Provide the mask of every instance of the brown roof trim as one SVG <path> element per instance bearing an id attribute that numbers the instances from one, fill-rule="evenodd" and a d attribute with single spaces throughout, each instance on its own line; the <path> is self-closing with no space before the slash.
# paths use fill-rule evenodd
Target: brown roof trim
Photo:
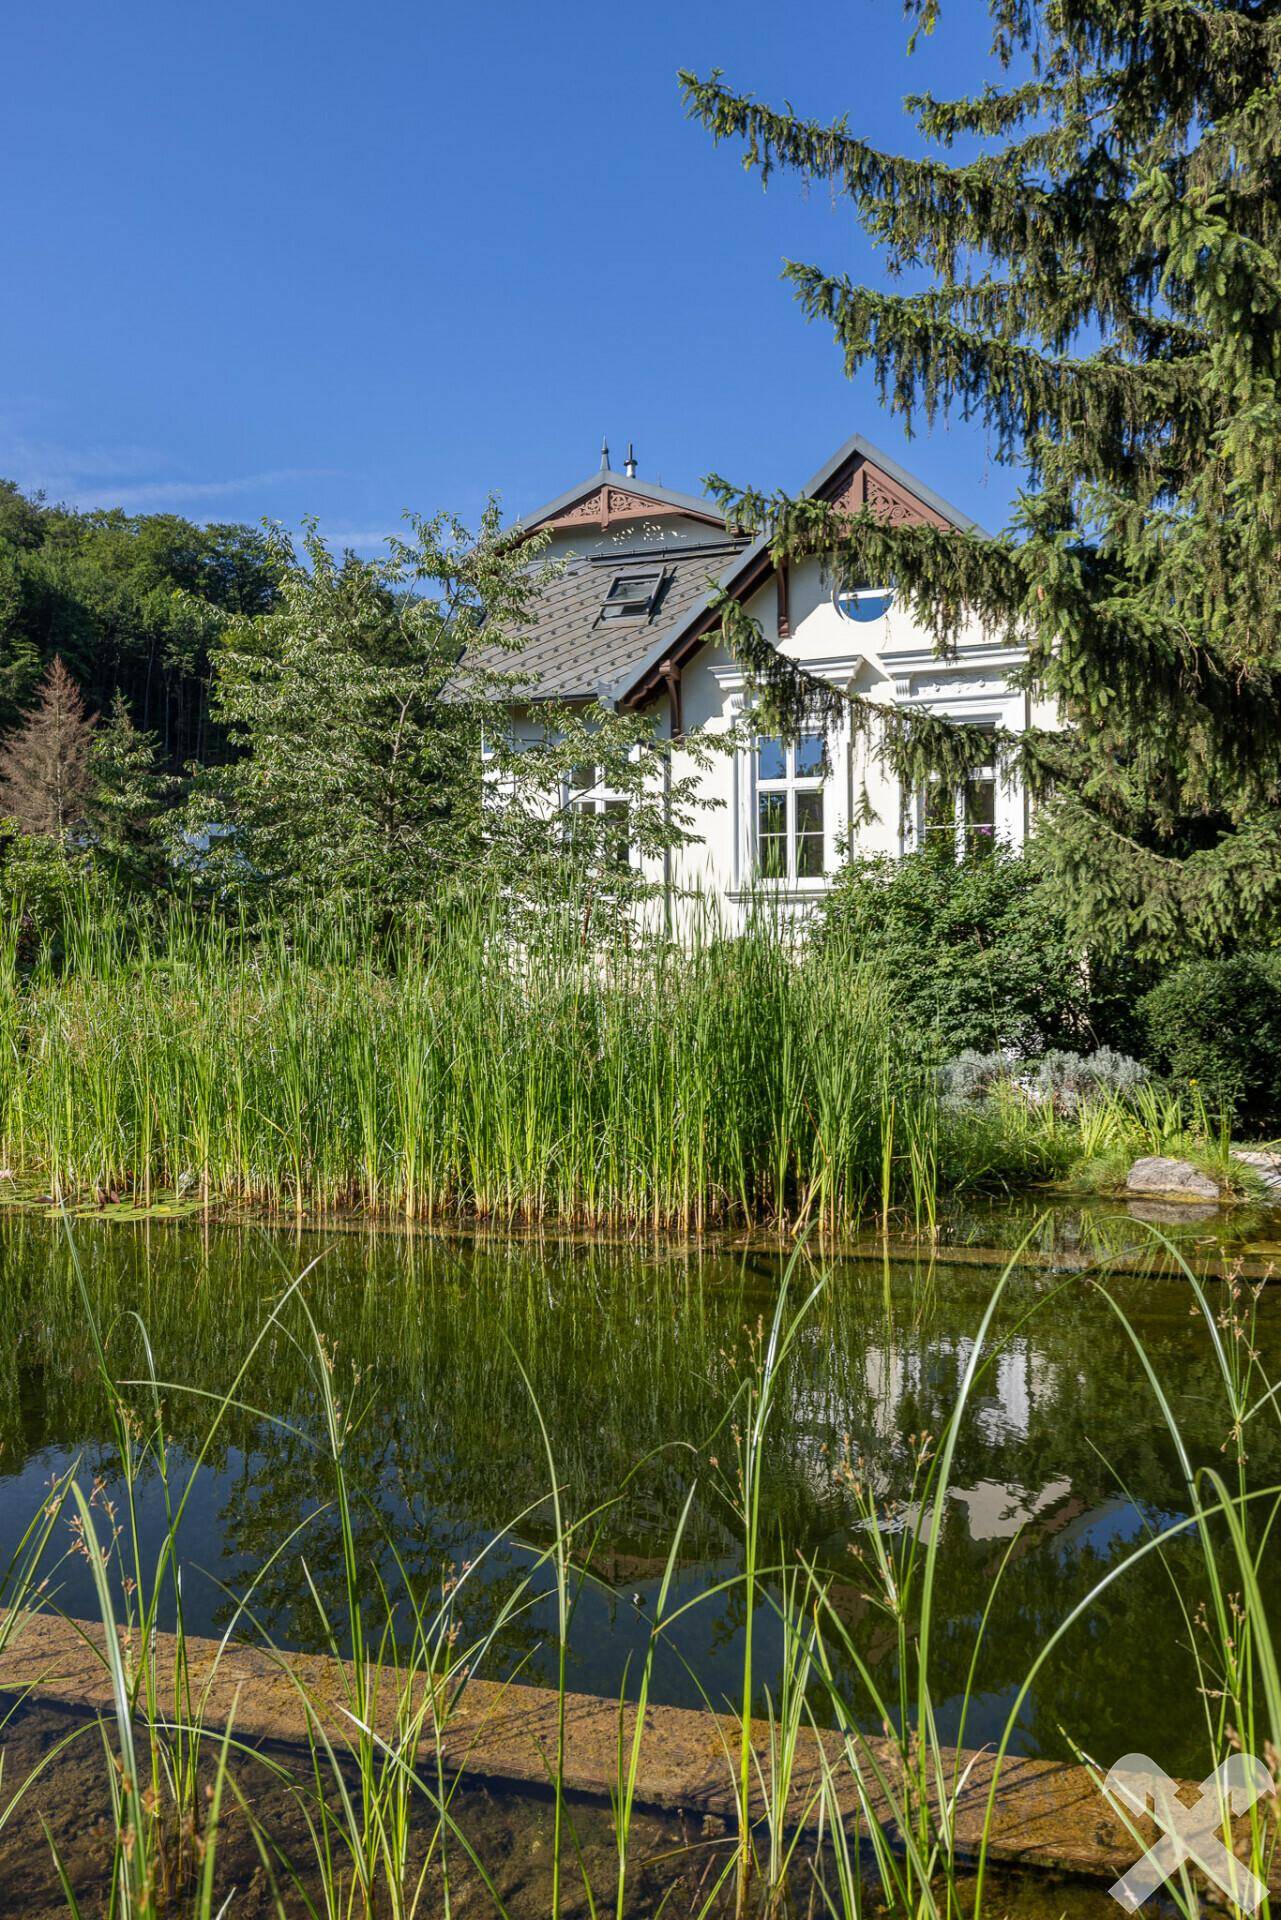
<path id="1" fill-rule="evenodd" d="M 854 513 L 870 509 L 893 524 L 928 524 L 944 529 L 973 530 L 977 524 L 860 436 L 853 436 L 802 491 L 801 497 L 823 500 Z M 721 589 L 739 603 L 756 591 L 775 571 L 768 535 L 762 534 L 745 550 L 739 562 L 689 615 L 684 626 L 664 643 L 660 654 L 641 663 L 633 678 L 614 689 L 616 704 L 629 710 L 642 706 L 664 689 L 665 671 L 680 670 L 721 624 L 716 600 Z"/>
<path id="2" fill-rule="evenodd" d="M 725 531 L 725 518 L 711 501 L 603 468 L 512 525 L 511 533 L 519 542 L 541 529 L 558 530 L 587 526 L 605 530 L 611 523 L 639 518 L 690 518 Z"/>
<path id="3" fill-rule="evenodd" d="M 621 698 L 619 704 L 626 709 L 637 709 L 666 689 L 671 671 L 680 672 L 720 626 L 719 606 L 703 605 L 665 652 L 663 660 L 649 668 Z M 767 549 L 754 557 L 751 567 L 735 575 L 731 591 L 733 599 L 741 600 L 747 597 L 773 574 L 774 564 Z"/>

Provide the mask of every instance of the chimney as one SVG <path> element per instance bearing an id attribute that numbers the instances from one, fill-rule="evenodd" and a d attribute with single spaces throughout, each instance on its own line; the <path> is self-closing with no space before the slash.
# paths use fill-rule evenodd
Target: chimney
<path id="1" fill-rule="evenodd" d="M 629 441 L 624 469 L 626 477 L 635 479 L 637 472 L 637 462 L 633 444 Z"/>

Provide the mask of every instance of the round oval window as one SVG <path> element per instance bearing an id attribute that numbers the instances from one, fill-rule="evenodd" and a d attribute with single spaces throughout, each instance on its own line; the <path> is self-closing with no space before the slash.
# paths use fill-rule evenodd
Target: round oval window
<path id="1" fill-rule="evenodd" d="M 884 616 L 889 610 L 895 597 L 893 588 L 864 588 L 836 589 L 833 598 L 838 612 L 845 618 L 859 624 L 868 623 Z"/>

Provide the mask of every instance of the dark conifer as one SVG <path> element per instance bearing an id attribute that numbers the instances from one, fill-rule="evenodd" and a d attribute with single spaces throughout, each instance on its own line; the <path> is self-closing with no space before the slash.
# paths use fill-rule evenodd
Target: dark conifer
<path id="1" fill-rule="evenodd" d="M 682 76 L 690 111 L 717 137 L 742 142 L 747 166 L 823 179 L 883 246 L 891 271 L 928 271 L 925 290 L 884 293 L 796 262 L 786 269 L 806 314 L 832 325 L 848 371 L 874 368 L 884 400 L 909 424 L 955 412 L 984 421 L 998 457 L 1020 464 L 1025 482 L 1010 529 L 998 537 L 838 518 L 829 507 L 719 487 L 741 518 L 771 527 L 779 556 L 825 555 L 846 584 L 887 580 L 946 644 L 969 614 L 1029 651 L 1026 686 L 1056 704 L 1067 729 L 1001 741 L 1002 758 L 1032 782 L 1059 883 L 1079 925 L 1158 954 L 1272 933 L 1281 909 L 1281 0 L 989 0 L 1002 79 L 971 99 L 907 102 L 935 155 L 907 160 L 873 149 L 844 121 L 820 126 L 735 93 L 718 77 Z M 975 744 L 944 724 L 896 719 L 883 728 L 878 745 L 906 779 L 965 763 Z M 811 695 L 735 609 L 726 611 L 727 636 L 788 709 Z M 933 26 L 937 0 L 910 0 L 908 11 Z M 974 158 L 952 159 L 955 142 L 977 147 Z"/>

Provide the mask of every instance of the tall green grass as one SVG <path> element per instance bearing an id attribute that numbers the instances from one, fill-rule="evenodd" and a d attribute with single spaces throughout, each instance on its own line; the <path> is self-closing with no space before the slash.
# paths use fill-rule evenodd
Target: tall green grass
<path id="1" fill-rule="evenodd" d="M 574 915 L 518 940 L 498 912 L 475 907 L 394 935 L 341 916 L 248 929 L 178 911 L 150 933 L 100 908 L 73 919 L 60 951 L 19 969 L 12 934 L 0 961 L 0 1149 L 12 1170 L 41 1177 L 56 1197 L 178 1195 L 296 1212 L 358 1207 L 386 1217 L 629 1224 L 696 1231 L 726 1224 L 813 1220 L 832 1230 L 873 1212 L 928 1215 L 935 1183 L 937 1103 L 928 1071 L 908 1063 L 881 979 L 838 948 L 793 952 L 767 929 L 678 951 L 621 927 L 613 941 L 583 946 Z"/>
<path id="2" fill-rule="evenodd" d="M 388 927 L 348 911 L 249 924 L 177 905 L 151 922 L 98 896 L 71 905 L 58 940 L 30 954 L 21 913 L 0 926 L 0 1154 L 14 1174 L 39 1179 L 59 1201 L 122 1197 L 146 1207 L 173 1198 L 313 1216 L 358 1209 L 375 1218 L 694 1231 L 737 1226 L 817 1227 L 832 1236 L 874 1219 L 933 1233 L 943 1193 L 1056 1179 L 1116 1186 L 1136 1153 L 1188 1153 L 1237 1186 L 1226 1133 L 1195 1099 L 1153 1087 L 1095 1098 L 1069 1113 L 1009 1088 L 968 1107 L 940 1100 L 933 1070 L 895 1011 L 892 985 L 838 934 L 810 945 L 787 940 L 767 918 L 728 938 L 712 922 L 678 948 L 621 921 L 611 937 L 585 936 L 574 910 L 516 927 L 499 902 L 462 901 L 440 916 Z"/>

